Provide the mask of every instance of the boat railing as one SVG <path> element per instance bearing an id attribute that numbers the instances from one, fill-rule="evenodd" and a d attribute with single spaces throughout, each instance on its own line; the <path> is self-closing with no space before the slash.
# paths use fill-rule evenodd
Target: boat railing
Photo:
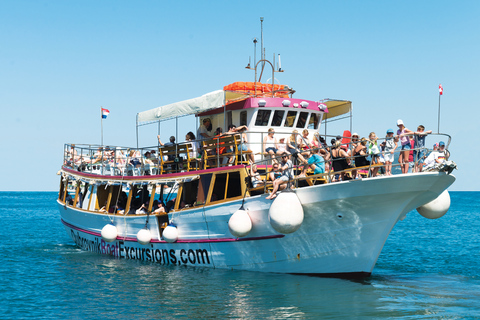
<path id="1" fill-rule="evenodd" d="M 393 161 L 388 165 L 392 168 L 390 173 L 386 172 L 387 165 L 385 159 L 385 154 L 392 153 L 384 151 L 381 145 L 387 138 L 379 138 L 374 141 L 365 140 L 366 152 L 358 155 L 353 155 L 353 151 L 358 143 L 363 139 L 351 140 L 350 142 L 341 144 L 340 148 L 347 152 L 348 156 L 346 158 L 349 167 L 344 170 L 339 170 L 335 171 L 333 168 L 333 161 L 339 161 L 342 159 L 333 160 L 332 152 L 333 148 L 328 146 L 329 155 L 326 159 L 326 169 L 330 174 L 331 181 L 337 181 L 341 180 L 343 175 L 347 179 L 365 178 L 374 177 L 380 175 L 393 175 L 406 173 L 401 171 L 402 163 L 398 162 L 399 157 L 402 152 L 408 152 L 409 159 L 403 163 L 410 164 L 406 171 L 416 172 L 416 168 L 423 168 L 419 171 L 434 170 L 435 166 L 424 167 L 418 165 L 423 162 L 431 152 L 435 150 L 433 145 L 437 145 L 440 141 L 445 140 L 445 156 L 447 161 L 451 153 L 448 150 L 451 140 L 451 135 L 440 133 L 432 133 L 427 136 L 424 147 L 417 148 L 411 147 L 403 151 L 400 141 L 393 153 Z M 368 165 L 359 166 L 358 163 L 360 158 L 366 158 Z M 377 150 L 367 147 L 370 144 L 379 146 Z M 419 156 L 414 157 L 414 150 Z M 430 144 L 433 147 L 429 148 Z"/>
<path id="2" fill-rule="evenodd" d="M 387 138 L 380 138 L 373 141 L 363 140 L 366 147 L 368 142 L 379 146 L 378 151 L 368 152 L 358 155 L 353 155 L 353 150 L 358 142 L 359 144 L 362 139 L 354 140 L 340 145 L 347 153 L 347 157 L 343 158 L 347 161 L 348 167 L 343 170 L 334 170 L 333 161 L 339 161 L 343 159 L 333 160 L 332 154 L 333 147 L 322 143 L 317 147 L 312 146 L 308 149 L 299 151 L 299 154 L 305 153 L 305 158 L 307 153 L 318 150 L 324 161 L 325 169 L 323 173 L 315 174 L 311 168 L 307 169 L 308 165 L 305 161 L 301 161 L 298 154 L 293 156 L 288 153 L 289 157 L 293 164 L 292 175 L 289 182 L 297 187 L 301 181 L 304 185 L 308 184 L 329 183 L 344 180 L 375 177 L 381 175 L 387 175 L 384 157 L 386 152 L 382 150 L 381 145 Z M 434 149 L 426 146 L 437 144 L 442 140 L 446 140 L 445 145 L 445 152 L 447 160 L 449 156 L 448 147 L 451 141 L 451 137 L 446 134 L 432 134 L 428 135 L 429 139 L 425 141 L 425 146 L 421 148 L 412 148 L 407 150 L 409 155 L 415 151 L 422 151 L 422 157 L 408 161 L 411 165 L 410 171 L 413 172 L 419 162 L 424 160 Z M 252 189 L 262 189 L 266 192 L 271 182 L 268 178 L 269 173 L 273 170 L 273 165 L 281 162 L 282 155 L 276 155 L 275 157 L 269 158 L 264 158 L 252 164 L 247 171 L 250 176 L 255 164 L 260 176 L 265 177 L 263 182 L 260 186 Z M 399 155 L 402 151 L 400 142 L 393 154 L 394 161 L 390 165 L 392 169 L 391 175 L 402 174 L 400 163 L 395 163 L 398 159 Z M 360 158 L 366 158 L 367 165 L 359 165 Z M 332 138 L 336 140 L 336 136 L 323 135 L 323 141 L 327 138 Z"/>
<path id="3" fill-rule="evenodd" d="M 157 175 L 174 172 L 202 170 L 207 168 L 203 153 L 202 146 L 205 140 L 198 139 L 194 141 L 188 141 L 173 145 L 174 152 L 166 156 L 162 154 L 162 150 L 167 150 L 159 146 L 152 146 L 140 148 L 132 148 L 117 146 L 109 146 L 74 144 L 65 144 L 63 165 L 74 170 L 93 174 L 111 176 L 134 176 Z M 247 132 L 255 135 L 261 139 L 246 142 L 247 151 L 240 147 L 243 142 L 240 134 L 235 134 L 235 143 L 230 158 L 235 157 L 235 164 L 251 164 L 251 155 L 255 156 L 255 163 L 269 165 L 281 158 L 281 154 L 275 154 L 273 158 L 265 152 L 264 137 L 269 133 L 263 132 Z M 386 165 L 380 161 L 385 153 L 381 151 L 376 154 L 366 154 L 370 167 L 360 169 L 363 177 L 375 176 L 378 171 L 383 172 Z M 330 135 L 321 135 L 314 133 L 321 154 L 325 161 L 327 173 L 333 168 L 331 147 L 326 144 L 326 140 L 338 137 Z M 216 161 L 208 167 L 215 167 L 228 166 L 228 152 L 225 156 L 218 151 L 222 146 L 222 137 L 214 137 L 209 141 L 216 141 L 213 154 Z M 447 140 L 445 149 L 447 153 L 451 138 L 448 134 L 429 134 L 426 138 L 425 146 L 422 151 L 427 155 L 434 149 L 425 147 L 443 140 Z M 354 171 L 355 160 L 366 155 L 353 156 L 353 147 L 360 141 L 351 140 L 341 146 L 349 153 L 348 160 L 350 167 L 344 171 L 350 172 Z M 293 133 L 298 144 L 300 140 L 303 147 L 300 153 L 308 154 L 315 146 L 299 133 Z M 402 164 L 392 163 L 392 173 L 393 175 Z M 302 166 L 301 162 L 296 156 L 294 160 L 296 166 Z M 378 148 L 386 138 L 380 138 L 376 142 Z M 395 151 L 395 161 L 400 153 L 400 146 Z M 414 168 L 420 159 L 414 159 Z M 187 145 L 191 148 L 181 148 Z M 165 170 L 166 166 L 170 170 Z"/>

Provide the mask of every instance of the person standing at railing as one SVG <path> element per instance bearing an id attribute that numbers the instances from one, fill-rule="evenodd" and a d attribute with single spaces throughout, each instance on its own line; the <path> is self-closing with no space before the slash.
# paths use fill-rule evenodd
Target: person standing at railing
<path id="1" fill-rule="evenodd" d="M 397 135 L 395 139 L 398 143 L 399 140 L 401 143 L 401 151 L 399 156 L 398 161 L 401 167 L 402 173 L 408 173 L 409 165 L 409 152 L 411 148 L 409 136 L 413 135 L 413 131 L 410 130 L 405 127 L 403 122 L 400 118 L 397 122 L 397 127 L 399 128 L 397 131 Z"/>
<path id="2" fill-rule="evenodd" d="M 197 153 L 198 147 L 198 145 L 196 141 L 195 142 L 196 138 L 193 132 L 191 132 L 191 131 L 186 134 L 186 141 L 189 142 L 190 142 L 191 147 L 190 158 L 197 158 L 198 152 Z"/>
<path id="3" fill-rule="evenodd" d="M 359 134 L 357 133 L 353 133 L 351 139 L 350 147 L 347 152 L 349 155 L 353 155 L 354 153 L 355 148 L 360 144 L 359 139 Z"/>
<path id="4" fill-rule="evenodd" d="M 202 125 L 198 128 L 197 133 L 197 138 L 201 140 L 204 140 L 209 139 L 213 137 L 212 130 L 213 129 L 211 121 L 209 118 L 205 118 L 204 120 L 203 118 Z"/>
<path id="5" fill-rule="evenodd" d="M 332 165 L 334 172 L 339 172 L 340 178 L 339 180 L 344 180 L 345 176 L 345 174 L 344 170 L 345 170 L 349 168 L 349 166 L 347 162 L 348 155 L 345 150 L 342 149 L 341 146 L 342 145 L 340 140 L 336 140 L 338 141 L 335 141 L 332 147 L 331 153 L 332 157 Z"/>
<path id="6" fill-rule="evenodd" d="M 394 160 L 394 153 L 397 147 L 397 143 L 394 137 L 394 132 L 392 129 L 388 129 L 387 132 L 386 136 L 385 141 L 381 144 L 384 149 L 382 154 L 385 164 L 385 173 L 387 176 L 391 176 L 392 164 Z"/>
<path id="7" fill-rule="evenodd" d="M 419 125 L 416 132 L 414 134 L 414 148 L 413 155 L 414 159 L 413 160 L 415 164 L 414 172 L 421 172 L 423 168 L 423 165 L 426 154 L 425 153 L 425 139 L 427 135 L 432 133 L 432 130 L 425 131 L 425 127 L 423 125 Z"/>
<path id="8" fill-rule="evenodd" d="M 367 148 L 368 152 L 368 153 L 371 157 L 371 165 L 375 165 L 379 163 L 379 160 L 380 150 L 378 146 L 378 139 L 374 131 L 369 134 L 369 140 Z M 374 177 L 378 174 L 379 167 L 375 166 L 377 167 L 372 168 L 372 176 Z"/>

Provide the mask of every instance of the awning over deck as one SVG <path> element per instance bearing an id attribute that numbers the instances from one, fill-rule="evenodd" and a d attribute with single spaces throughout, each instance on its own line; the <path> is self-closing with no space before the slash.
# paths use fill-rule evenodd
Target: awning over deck
<path id="1" fill-rule="evenodd" d="M 236 82 L 226 86 L 222 90 L 218 90 L 204 95 L 200 97 L 186 100 L 155 108 L 150 110 L 141 112 L 137 114 L 137 122 L 138 124 L 169 119 L 172 118 L 196 114 L 222 107 L 226 104 L 237 102 L 254 96 L 259 97 L 268 97 L 272 96 L 279 97 L 287 97 L 291 89 L 284 85 L 275 85 L 273 94 L 272 92 L 272 86 L 267 84 L 250 82 Z"/>
<path id="2" fill-rule="evenodd" d="M 194 114 L 221 107 L 224 105 L 225 94 L 223 90 L 219 90 L 205 94 L 199 97 L 178 102 L 159 107 L 138 113 L 137 122 L 141 123 L 164 120 L 171 118 L 184 116 Z"/>
<path id="3" fill-rule="evenodd" d="M 328 113 L 324 113 L 323 120 L 329 120 L 345 114 L 350 112 L 352 108 L 352 103 L 351 101 L 343 100 L 327 100 L 323 101 L 320 101 L 325 104 L 326 104 L 328 109 Z"/>

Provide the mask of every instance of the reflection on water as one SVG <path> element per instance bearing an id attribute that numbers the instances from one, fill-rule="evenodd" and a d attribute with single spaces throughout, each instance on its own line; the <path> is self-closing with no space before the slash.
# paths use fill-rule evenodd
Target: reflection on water
<path id="1" fill-rule="evenodd" d="M 7 199 L 0 194 L 0 214 L 6 227 L 0 228 L 2 260 L 0 264 L 0 297 L 3 306 L 0 311 L 0 318 L 22 318 L 114 319 L 123 318 L 168 319 L 243 318 L 266 319 L 292 318 L 307 319 L 394 318 L 447 319 L 480 317 L 478 303 L 480 296 L 478 242 L 468 240 L 476 238 L 476 232 L 470 227 L 480 228 L 478 206 L 466 212 L 454 207 L 444 220 L 428 221 L 410 213 L 405 220 L 396 226 L 370 278 L 355 281 L 338 279 L 183 267 L 169 267 L 141 261 L 123 260 L 82 251 L 75 247 L 58 219 L 58 213 L 53 201 L 55 193 L 43 193 L 22 198 L 21 194 L 9 194 Z M 462 218 L 469 214 L 478 216 L 470 216 L 468 229 Z M 23 217 L 20 224 L 19 215 Z"/>

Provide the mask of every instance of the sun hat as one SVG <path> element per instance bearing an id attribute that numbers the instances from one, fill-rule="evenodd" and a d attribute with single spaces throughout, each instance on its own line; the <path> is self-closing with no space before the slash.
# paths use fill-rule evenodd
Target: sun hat
<path id="1" fill-rule="evenodd" d="M 445 143 L 442 141 L 440 141 L 439 144 L 439 146 L 445 146 Z"/>
<path id="2" fill-rule="evenodd" d="M 386 133 L 389 134 L 390 133 L 394 133 L 393 129 L 388 129 Z"/>
<path id="3" fill-rule="evenodd" d="M 403 121 L 400 119 L 398 119 L 397 122 L 397 126 L 402 125 L 404 125 Z"/>

